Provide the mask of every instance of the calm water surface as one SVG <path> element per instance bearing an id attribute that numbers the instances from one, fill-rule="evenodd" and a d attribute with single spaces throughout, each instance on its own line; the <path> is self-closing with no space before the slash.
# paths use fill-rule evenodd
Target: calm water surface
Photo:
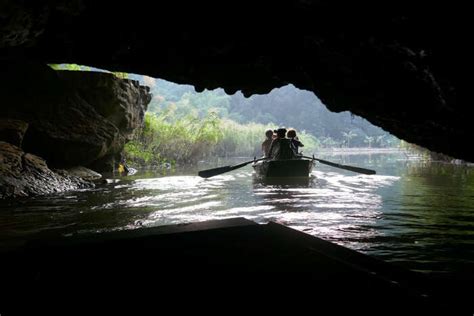
<path id="1" fill-rule="evenodd" d="M 377 175 L 369 176 L 317 164 L 309 183 L 289 185 L 266 185 L 255 179 L 250 166 L 208 179 L 196 177 L 197 169 L 206 169 L 247 160 L 222 161 L 209 165 L 199 165 L 196 169 L 170 172 L 166 175 L 144 173 L 128 177 L 116 178 L 91 190 L 52 196 L 0 202 L 0 249 L 14 247 L 27 240 L 53 234 L 67 235 L 109 231 L 237 217 L 243 217 L 261 223 L 274 221 L 413 270 L 460 278 L 474 278 L 474 169 L 463 166 L 408 160 L 404 154 L 396 154 L 325 156 L 321 158 L 340 163 L 359 166 L 377 170 Z"/>

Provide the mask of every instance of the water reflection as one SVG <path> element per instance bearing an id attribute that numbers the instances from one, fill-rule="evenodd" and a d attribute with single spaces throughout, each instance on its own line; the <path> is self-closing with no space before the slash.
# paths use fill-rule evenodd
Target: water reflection
<path id="1" fill-rule="evenodd" d="M 261 204 L 272 205 L 275 212 L 271 219 L 297 229 L 335 241 L 341 244 L 361 250 L 369 246 L 360 240 L 367 240 L 378 234 L 374 227 L 377 219 L 381 218 L 382 210 L 382 197 L 375 191 L 382 186 L 386 186 L 399 179 L 398 177 L 384 176 L 344 175 L 328 171 L 314 171 L 309 183 L 299 184 L 280 184 L 268 186 L 263 184 L 258 181 L 254 181 L 254 194 L 261 198 Z"/>
<path id="2" fill-rule="evenodd" d="M 0 202 L 0 247 L 28 238 L 36 238 L 41 233 L 56 233 L 64 235 L 130 229 L 145 226 L 154 226 L 242 216 L 260 223 L 275 221 L 323 238 L 417 270 L 428 271 L 466 271 L 474 262 L 474 173 L 472 168 L 457 166 L 408 161 L 402 155 L 340 155 L 321 158 L 339 163 L 376 169 L 378 174 L 372 176 L 362 175 L 317 164 L 310 179 L 302 183 L 287 184 L 262 182 L 253 176 L 251 166 L 207 179 L 198 178 L 195 170 L 164 176 L 153 174 L 137 174 L 132 177 L 119 178 L 99 186 L 93 190 L 72 192 L 54 196 Z"/>
<path id="3" fill-rule="evenodd" d="M 282 185 L 283 186 L 287 185 L 294 186 L 307 186 L 311 185 L 315 181 L 315 177 L 312 175 L 309 177 L 305 177 L 283 178 L 263 178 L 259 176 L 254 173 L 252 177 L 252 182 L 254 186 L 254 187 L 259 185 L 268 186 L 278 186 Z"/>

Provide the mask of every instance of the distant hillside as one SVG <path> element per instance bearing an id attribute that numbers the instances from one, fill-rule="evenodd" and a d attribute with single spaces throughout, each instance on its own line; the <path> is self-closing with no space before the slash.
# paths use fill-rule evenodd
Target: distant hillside
<path id="1" fill-rule="evenodd" d="M 336 146 L 347 147 L 390 147 L 399 143 L 398 139 L 364 119 L 348 112 L 336 113 L 330 112 L 312 92 L 300 90 L 291 85 L 272 90 L 268 95 L 256 95 L 246 98 L 239 92 L 233 95 L 227 95 L 222 88 L 211 91 L 206 90 L 201 93 L 195 92 L 193 86 L 175 84 L 164 80 L 134 75 L 128 75 L 132 79 L 139 80 L 142 84 L 149 85 L 154 96 L 149 106 L 149 112 L 160 112 L 172 107 L 174 113 L 179 117 L 193 112 L 202 118 L 210 112 L 215 112 L 222 118 L 226 118 L 242 123 L 252 122 L 266 124 L 274 124 L 275 128 L 281 126 L 295 128 L 299 131 L 304 131 L 317 137 L 322 145 L 328 147 Z"/>

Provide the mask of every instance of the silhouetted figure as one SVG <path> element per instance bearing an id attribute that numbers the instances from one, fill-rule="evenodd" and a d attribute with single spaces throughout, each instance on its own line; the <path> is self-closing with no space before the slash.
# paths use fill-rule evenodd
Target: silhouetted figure
<path id="1" fill-rule="evenodd" d="M 273 130 L 267 130 L 265 133 L 266 139 L 263 141 L 261 146 L 264 157 L 268 157 L 272 141 L 273 141 L 273 137 L 274 133 Z"/>
<path id="2" fill-rule="evenodd" d="M 296 156 L 300 155 L 299 152 L 299 147 L 304 147 L 304 144 L 300 142 L 296 134 L 296 133 L 295 129 L 289 129 L 287 133 L 287 137 L 289 138 L 291 143 L 291 147 L 294 152 Z"/>
<path id="3" fill-rule="evenodd" d="M 269 157 L 273 160 L 279 160 L 292 159 L 297 158 L 291 147 L 291 141 L 285 137 L 287 130 L 284 128 L 280 128 L 275 131 L 278 137 L 272 141 L 271 146 L 269 152 Z"/>

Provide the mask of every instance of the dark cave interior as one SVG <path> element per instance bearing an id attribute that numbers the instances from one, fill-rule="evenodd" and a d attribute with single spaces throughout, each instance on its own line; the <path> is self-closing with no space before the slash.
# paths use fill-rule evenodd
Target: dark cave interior
<path id="1" fill-rule="evenodd" d="M 337 112 L 347 110 L 366 119 L 402 139 L 457 158 L 472 161 L 474 157 L 464 141 L 471 136 L 469 108 L 458 96 L 465 85 L 465 75 L 469 74 L 470 55 L 468 45 L 469 19 L 465 10 L 457 4 L 401 1 L 376 2 L 324 1 L 288 1 L 256 2 L 248 0 L 225 4 L 208 1 L 167 1 L 153 8 L 145 1 L 121 6 L 107 1 L 65 0 L 25 2 L 7 1 L 3 4 L 0 28 L 0 55 L 3 62 L 76 63 L 116 71 L 136 73 L 194 85 L 197 91 L 221 87 L 231 94 L 240 90 L 246 95 L 267 93 L 270 89 L 291 83 L 299 88 L 315 92 L 330 110 Z"/>

